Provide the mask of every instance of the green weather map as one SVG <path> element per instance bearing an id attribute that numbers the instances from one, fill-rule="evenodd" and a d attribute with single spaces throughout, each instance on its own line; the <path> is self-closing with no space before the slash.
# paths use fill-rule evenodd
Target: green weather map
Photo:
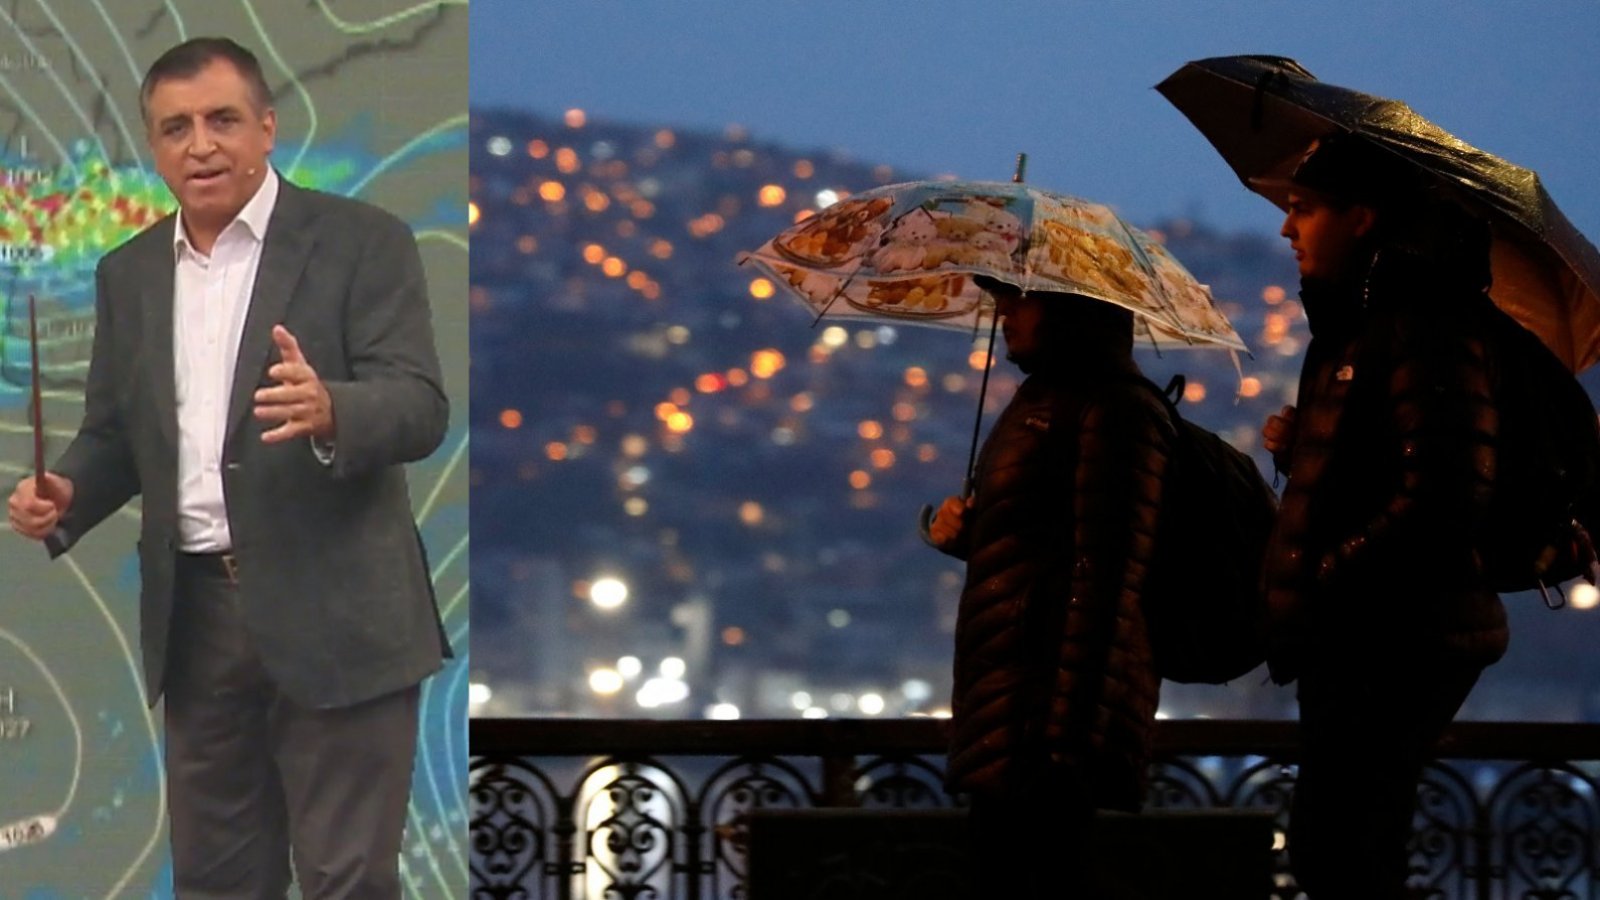
<path id="1" fill-rule="evenodd" d="M 199 0 L 3 0 L 0 4 L 0 486 L 32 471 L 30 297 L 37 305 L 42 404 L 49 460 L 61 451 L 77 427 L 94 328 L 94 270 L 100 256 L 173 210 L 174 203 L 153 167 L 138 110 L 137 86 L 146 66 L 167 47 L 197 35 L 229 36 L 256 52 L 275 95 L 279 130 L 272 163 L 295 183 L 374 202 L 409 221 L 418 238 L 429 277 L 434 324 L 454 413 L 444 446 L 409 472 L 416 514 L 429 552 L 439 602 L 457 658 L 424 686 L 422 728 L 401 868 L 408 898 L 454 898 L 466 891 L 467 494 L 466 475 L 466 88 L 467 8 L 466 2 Z M 60 559 L 50 562 L 40 547 L 10 533 L 0 534 L 0 899 L 171 897 L 159 710 L 145 706 L 138 673 L 137 498 Z"/>

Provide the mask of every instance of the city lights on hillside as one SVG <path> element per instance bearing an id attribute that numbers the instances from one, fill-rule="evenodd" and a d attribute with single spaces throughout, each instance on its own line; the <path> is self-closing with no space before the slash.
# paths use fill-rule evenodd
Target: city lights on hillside
<path id="1" fill-rule="evenodd" d="M 591 672 L 588 679 L 589 686 L 595 693 L 605 696 L 615 695 L 624 687 L 624 677 L 614 669 L 600 668 Z"/>
<path id="2" fill-rule="evenodd" d="M 765 512 L 761 504 L 755 501 L 746 501 L 739 506 L 738 517 L 744 525 L 752 527 L 762 524 L 765 517 Z"/>
<path id="3" fill-rule="evenodd" d="M 763 349 L 752 354 L 750 368 L 751 374 L 760 379 L 766 379 L 772 377 L 786 365 L 785 355 L 775 349 Z"/>
<path id="4" fill-rule="evenodd" d="M 597 608 L 608 611 L 617 609 L 625 603 L 629 595 L 629 590 L 626 584 L 619 578 L 608 576 L 596 579 L 591 585 L 589 591 L 589 599 Z"/>
<path id="5" fill-rule="evenodd" d="M 651 678 L 636 692 L 635 699 L 639 706 L 649 709 L 681 703 L 688 698 L 690 692 L 687 684 L 683 682 L 664 678 Z"/>

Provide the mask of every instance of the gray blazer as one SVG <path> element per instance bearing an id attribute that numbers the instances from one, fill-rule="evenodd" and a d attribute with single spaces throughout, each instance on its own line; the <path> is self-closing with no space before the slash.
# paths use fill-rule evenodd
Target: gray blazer
<path id="1" fill-rule="evenodd" d="M 439 446 L 447 429 L 448 407 L 433 341 L 424 271 L 408 225 L 374 206 L 280 182 L 242 336 L 225 437 L 223 484 L 245 622 L 267 671 L 294 702 L 319 709 L 349 705 L 418 683 L 450 656 L 401 464 L 426 457 Z M 141 571 L 141 643 L 148 700 L 153 706 L 163 691 L 177 552 L 177 424 L 173 340 L 175 216 L 166 217 L 105 256 L 96 269 L 96 325 L 81 428 L 53 469 L 74 481 L 74 501 L 49 544 L 55 556 L 136 495 L 143 495 L 138 553 Z M 305 439 L 264 445 L 251 398 L 279 357 L 270 332 L 278 322 L 290 330 L 331 395 L 337 432 L 333 465 L 321 464 Z"/>

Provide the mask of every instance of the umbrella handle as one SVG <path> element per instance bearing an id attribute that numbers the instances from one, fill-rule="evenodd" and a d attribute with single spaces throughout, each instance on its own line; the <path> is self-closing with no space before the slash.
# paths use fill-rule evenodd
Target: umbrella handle
<path id="1" fill-rule="evenodd" d="M 920 511 L 918 521 L 918 529 L 921 539 L 929 546 L 939 550 L 931 535 L 931 523 L 935 514 L 935 510 L 932 504 L 924 504 Z"/>

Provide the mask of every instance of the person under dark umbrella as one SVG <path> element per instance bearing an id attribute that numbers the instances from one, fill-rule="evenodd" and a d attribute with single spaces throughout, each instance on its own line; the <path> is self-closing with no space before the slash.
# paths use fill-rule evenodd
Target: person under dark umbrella
<path id="1" fill-rule="evenodd" d="M 1158 397 L 1137 384 L 1132 313 L 1112 304 L 1072 294 L 1029 292 L 986 279 L 1002 319 L 1007 357 L 1028 375 L 1000 416 L 980 453 L 971 498 L 948 497 L 931 523 L 930 540 L 939 549 L 968 563 L 956 624 L 952 735 L 946 777 L 947 789 L 969 796 L 973 897 L 1102 897 L 1091 881 L 1088 837 L 1095 808 L 1139 809 L 1160 687 L 1139 602 L 1152 552 L 1174 424 Z"/>
<path id="2" fill-rule="evenodd" d="M 1298 682 L 1302 754 L 1291 808 L 1289 849 L 1294 877 L 1312 899 L 1405 897 L 1408 842 L 1421 770 L 1485 667 L 1502 657 L 1509 638 L 1504 610 L 1475 550 L 1491 495 L 1498 417 L 1493 394 L 1494 357 L 1488 329 L 1489 228 L 1435 192 L 1398 157 L 1357 137 L 1337 134 L 1320 140 L 1287 179 L 1288 211 L 1282 230 L 1296 256 L 1310 333 L 1296 405 L 1267 420 L 1263 443 L 1288 477 L 1264 570 L 1270 629 L 1269 668 L 1276 683 Z"/>

